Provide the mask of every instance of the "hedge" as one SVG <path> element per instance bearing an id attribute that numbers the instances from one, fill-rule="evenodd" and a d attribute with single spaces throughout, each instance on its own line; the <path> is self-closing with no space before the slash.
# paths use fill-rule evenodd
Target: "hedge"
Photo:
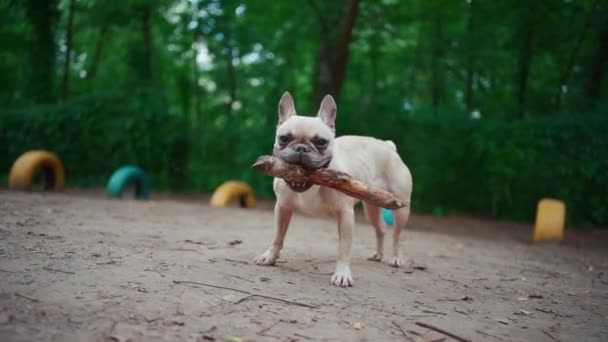
<path id="1" fill-rule="evenodd" d="M 414 181 L 413 211 L 440 214 L 460 212 L 526 221 L 533 220 L 537 201 L 544 196 L 563 199 L 567 203 L 569 224 L 583 225 L 608 225 L 608 118 L 604 115 L 574 115 L 515 121 L 474 120 L 438 117 L 423 119 L 392 117 L 377 125 L 378 115 L 363 122 L 350 122 L 344 119 L 338 121 L 338 133 L 363 133 L 394 141 L 412 172 Z M 167 108 L 161 97 L 142 94 L 126 99 L 116 96 L 91 95 L 55 105 L 35 106 L 0 110 L 0 174 L 7 174 L 13 161 L 26 150 L 40 148 L 49 149 L 59 154 L 65 165 L 69 185 L 103 186 L 114 169 L 123 164 L 138 164 L 151 174 L 154 188 L 175 191 L 210 191 L 227 179 L 236 178 L 251 183 L 260 197 L 272 197 L 271 179 L 251 170 L 250 166 L 257 156 L 271 151 L 275 124 L 274 116 L 262 117 L 247 112 L 247 118 L 210 114 L 198 128 L 190 127 L 188 118 Z"/>

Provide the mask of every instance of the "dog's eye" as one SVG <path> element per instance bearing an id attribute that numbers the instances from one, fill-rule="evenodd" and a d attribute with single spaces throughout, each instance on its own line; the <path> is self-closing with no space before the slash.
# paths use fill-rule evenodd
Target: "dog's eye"
<path id="1" fill-rule="evenodd" d="M 291 140 L 289 136 L 285 135 L 283 135 L 279 137 L 279 142 L 283 144 L 286 144 Z"/>
<path id="2" fill-rule="evenodd" d="M 324 147 L 328 144 L 328 140 L 321 138 L 316 138 L 314 142 L 316 146 L 320 147 Z"/>

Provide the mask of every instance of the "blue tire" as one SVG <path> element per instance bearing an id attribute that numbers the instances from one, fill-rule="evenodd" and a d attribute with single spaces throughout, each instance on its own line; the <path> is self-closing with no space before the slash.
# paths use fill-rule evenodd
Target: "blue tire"
<path id="1" fill-rule="evenodd" d="M 394 223 L 393 212 L 394 211 L 383 208 L 381 210 L 381 214 L 384 221 L 387 226 L 392 226 Z"/>
<path id="2" fill-rule="evenodd" d="M 150 194 L 150 182 L 148 177 L 142 169 L 136 166 L 129 165 L 118 168 L 112 175 L 107 184 L 107 192 L 108 196 L 116 198 L 121 198 L 124 190 L 128 185 L 135 184 L 135 190 L 134 197 L 137 199 L 147 199 Z"/>

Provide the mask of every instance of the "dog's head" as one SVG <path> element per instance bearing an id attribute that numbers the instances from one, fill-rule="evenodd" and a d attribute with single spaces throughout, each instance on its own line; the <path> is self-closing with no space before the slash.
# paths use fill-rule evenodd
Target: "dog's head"
<path id="1" fill-rule="evenodd" d="M 335 137 L 336 104 L 332 96 L 326 95 L 323 99 L 316 117 L 297 116 L 293 99 L 289 92 L 285 92 L 279 102 L 278 111 L 278 123 L 273 151 L 273 155 L 291 164 L 298 164 L 310 169 L 323 168 L 328 166 L 332 158 L 332 154 Z M 301 183 L 288 183 L 293 191 L 302 192 L 308 190 L 313 184 Z"/>

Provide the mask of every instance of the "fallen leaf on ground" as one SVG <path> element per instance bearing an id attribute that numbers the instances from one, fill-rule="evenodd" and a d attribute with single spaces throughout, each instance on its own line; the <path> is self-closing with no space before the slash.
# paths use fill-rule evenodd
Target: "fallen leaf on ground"
<path id="1" fill-rule="evenodd" d="M 533 312 L 525 310 L 520 310 L 514 313 L 516 315 L 520 315 L 529 316 L 533 314 Z"/>
<path id="2" fill-rule="evenodd" d="M 243 339 L 237 336 L 226 336 L 228 337 L 224 337 L 224 341 L 227 342 L 242 342 L 243 340 Z"/>
<path id="3" fill-rule="evenodd" d="M 203 241 L 196 241 L 189 239 L 184 240 L 185 243 L 189 243 L 199 245 L 206 245 L 211 244 L 211 243 Z"/>
<path id="4" fill-rule="evenodd" d="M 460 309 L 454 309 L 455 312 L 465 315 L 467 315 L 469 314 L 465 311 Z"/>
<path id="5" fill-rule="evenodd" d="M 238 245 L 242 243 L 244 241 L 240 240 L 233 240 L 228 243 L 228 244 L 232 246 Z"/>
<path id="6" fill-rule="evenodd" d="M 132 282 L 128 282 L 130 288 L 135 290 L 139 292 L 143 292 L 146 293 L 148 292 L 147 289 L 142 286 L 139 285 L 142 283 Z"/>
<path id="7" fill-rule="evenodd" d="M 473 301 L 473 298 L 468 296 L 463 296 L 457 299 L 455 298 L 453 299 L 448 298 L 442 299 L 438 299 L 438 301 L 454 301 L 454 302 L 458 301 L 462 301 L 469 302 Z"/>
<path id="8" fill-rule="evenodd" d="M 355 324 L 354 322 L 353 328 L 356 330 L 362 330 L 365 326 L 364 324 L 360 322 L 356 322 Z"/>
<path id="9" fill-rule="evenodd" d="M 106 262 L 101 262 L 95 264 L 97 265 L 108 265 L 119 264 L 119 262 L 115 260 L 113 260 Z"/>
<path id="10" fill-rule="evenodd" d="M 147 323 L 152 323 L 157 321 L 163 318 L 160 316 L 155 317 L 147 316 L 144 315 L 144 318 Z"/>
<path id="11" fill-rule="evenodd" d="M 544 298 L 543 295 L 537 293 L 533 293 L 528 295 L 529 298 L 540 299 Z"/>
<path id="12" fill-rule="evenodd" d="M 503 324 L 508 325 L 510 324 L 508 320 L 503 318 L 497 318 L 499 319 L 494 319 L 498 322 Z"/>
<path id="13" fill-rule="evenodd" d="M 173 320 L 171 321 L 166 322 L 166 325 L 174 325 L 179 326 L 183 326 L 186 324 L 182 321 Z"/>
<path id="14" fill-rule="evenodd" d="M 525 301 L 528 300 L 528 297 L 518 297 L 517 300 L 521 301 Z"/>

